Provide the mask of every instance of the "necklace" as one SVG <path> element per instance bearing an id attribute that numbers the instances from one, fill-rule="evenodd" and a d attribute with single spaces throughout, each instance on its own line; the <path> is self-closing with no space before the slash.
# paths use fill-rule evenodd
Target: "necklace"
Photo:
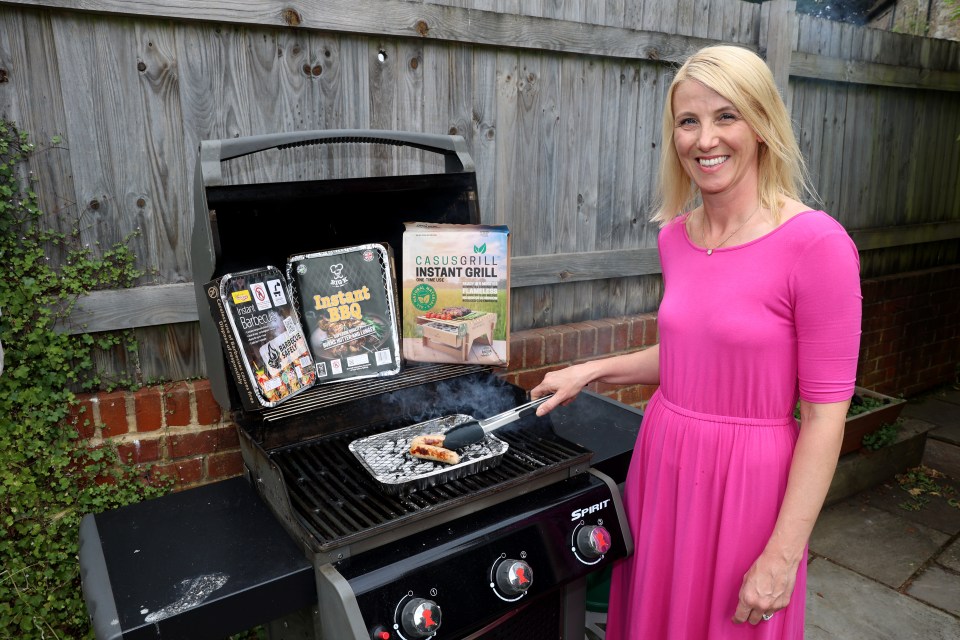
<path id="1" fill-rule="evenodd" d="M 760 209 L 760 205 L 753 211 L 739 227 L 735 230 L 718 244 L 711 248 L 706 249 L 706 255 L 711 256 L 714 250 L 722 246 L 734 236 L 742 230 L 745 226 Z M 705 236 L 705 221 L 706 215 L 704 211 L 701 218 L 701 244 L 706 248 Z"/>

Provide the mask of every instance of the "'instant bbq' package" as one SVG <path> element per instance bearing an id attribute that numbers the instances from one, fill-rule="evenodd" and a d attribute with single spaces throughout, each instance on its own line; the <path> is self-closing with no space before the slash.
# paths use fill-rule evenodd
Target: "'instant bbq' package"
<path id="1" fill-rule="evenodd" d="M 291 256 L 287 264 L 287 278 L 291 285 L 311 351 L 316 361 L 316 372 L 319 383 L 376 376 L 387 376 L 400 373 L 401 359 L 391 251 L 387 245 L 374 243 L 327 251 Z"/>
<path id="2" fill-rule="evenodd" d="M 282 401 L 311 387 L 316 381 L 314 363 L 286 282 L 281 272 L 273 266 L 225 275 L 206 284 L 208 300 L 219 329 L 229 365 L 234 375 L 244 409 L 255 410 L 275 406 Z"/>

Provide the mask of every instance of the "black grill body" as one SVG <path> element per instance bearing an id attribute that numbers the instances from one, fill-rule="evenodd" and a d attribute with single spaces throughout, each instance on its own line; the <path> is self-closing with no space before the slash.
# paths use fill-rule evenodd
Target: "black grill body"
<path id="1" fill-rule="evenodd" d="M 480 366 L 405 363 L 399 375 L 319 385 L 263 412 L 241 410 L 212 319 L 200 313 L 203 345 L 213 392 L 239 426 L 242 453 L 250 481 L 314 566 L 318 605 L 271 629 L 277 637 L 372 638 L 377 630 L 399 640 L 415 637 L 404 626 L 403 604 L 416 596 L 449 613 L 435 638 L 519 637 L 508 631 L 553 610 L 558 633 L 551 638 L 582 636 L 584 576 L 632 552 L 616 484 L 591 466 L 594 452 L 569 435 L 559 436 L 552 417 L 529 417 L 496 432 L 510 447 L 496 467 L 401 495 L 388 494 L 348 451 L 352 440 L 450 414 L 493 415 L 526 401 L 526 393 Z M 390 244 L 397 264 L 401 266 L 404 221 L 479 224 L 476 177 L 462 138 L 382 131 L 331 131 L 202 142 L 195 191 L 194 271 L 199 308 L 205 309 L 203 283 L 229 272 L 267 265 L 281 266 L 290 255 L 376 242 Z M 445 173 L 243 185 L 223 185 L 220 163 L 246 155 L 298 144 L 388 143 L 443 154 Z M 518 597 L 504 597 L 489 574 L 499 561 L 528 558 L 537 579 Z M 582 558 L 575 535 L 579 529 L 602 526 L 613 543 L 600 557 Z M 297 232 L 283 234 L 284 242 L 250 244 L 251 232 L 278 222 L 294 219 Z M 584 405 L 583 416 L 567 420 L 570 434 L 599 414 Z M 591 398 L 607 410 L 624 411 L 607 400 Z M 577 509 L 594 506 L 585 517 Z"/>

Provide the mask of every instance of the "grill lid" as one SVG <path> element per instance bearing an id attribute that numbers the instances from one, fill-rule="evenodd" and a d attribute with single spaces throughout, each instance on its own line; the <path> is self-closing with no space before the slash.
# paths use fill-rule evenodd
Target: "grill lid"
<path id="1" fill-rule="evenodd" d="M 404 222 L 412 220 L 435 223 L 480 224 L 474 165 L 462 137 L 378 130 L 327 130 L 268 135 L 201 142 L 194 189 L 195 220 L 191 255 L 199 310 L 207 307 L 203 284 L 225 273 L 272 264 L 284 264 L 288 256 L 385 241 L 393 250 L 395 262 L 401 265 Z M 443 155 L 445 173 L 267 183 L 224 185 L 222 163 L 272 149 L 283 150 L 294 146 L 349 143 L 381 144 L 412 147 Z M 217 328 L 210 314 L 200 313 L 199 317 L 204 356 L 213 394 L 222 407 L 239 408 L 239 399 L 227 370 Z M 250 238 L 261 236 L 278 239 L 253 243 Z"/>

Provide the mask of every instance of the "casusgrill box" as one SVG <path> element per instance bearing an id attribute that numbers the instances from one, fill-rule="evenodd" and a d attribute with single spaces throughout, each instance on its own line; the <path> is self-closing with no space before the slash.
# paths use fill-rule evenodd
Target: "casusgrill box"
<path id="1" fill-rule="evenodd" d="M 407 222 L 403 238 L 403 354 L 405 359 L 416 362 L 462 363 L 507 366 L 509 359 L 510 257 L 510 236 L 507 226 L 440 224 Z"/>

